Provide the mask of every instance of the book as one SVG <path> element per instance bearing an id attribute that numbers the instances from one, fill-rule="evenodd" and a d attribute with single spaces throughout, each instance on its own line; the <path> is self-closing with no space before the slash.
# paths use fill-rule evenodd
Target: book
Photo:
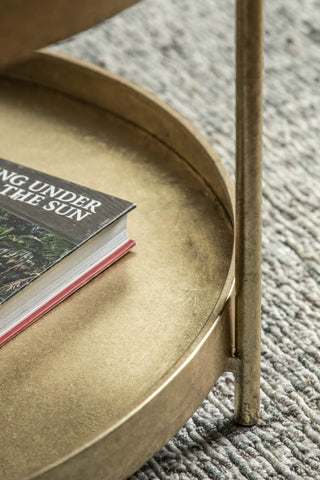
<path id="1" fill-rule="evenodd" d="M 127 237 L 127 214 L 134 208 L 135 204 L 26 167 L 0 158 L 0 347 L 125 254 L 135 243 Z"/>

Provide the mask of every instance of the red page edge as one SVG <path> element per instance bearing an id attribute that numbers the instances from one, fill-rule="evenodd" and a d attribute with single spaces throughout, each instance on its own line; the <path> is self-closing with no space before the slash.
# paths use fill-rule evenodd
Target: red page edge
<path id="1" fill-rule="evenodd" d="M 90 270 L 64 289 L 51 299 L 44 305 L 38 309 L 0 338 L 0 347 L 33 323 L 50 310 L 56 306 L 73 293 L 84 285 L 127 253 L 136 243 L 132 240 L 128 240 L 126 243 Z"/>

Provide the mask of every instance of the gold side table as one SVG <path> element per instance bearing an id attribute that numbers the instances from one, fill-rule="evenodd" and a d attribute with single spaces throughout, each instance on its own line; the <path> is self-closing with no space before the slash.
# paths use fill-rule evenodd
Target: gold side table
<path id="1" fill-rule="evenodd" d="M 236 202 L 232 183 L 215 152 L 180 115 L 141 89 L 98 68 L 62 56 L 41 52 L 22 59 L 25 54 L 48 43 L 70 35 L 134 3 L 130 1 L 75 1 L 3 0 L 0 7 L 0 62 L 3 66 L 0 79 L 0 156 L 136 202 L 138 207 L 130 219 L 129 231 L 137 243 L 136 249 L 0 350 L 0 425 L 0 476 L 2 480 L 123 479 L 132 473 L 172 437 L 197 408 L 223 371 L 230 370 L 236 374 L 235 419 L 248 426 L 258 420 L 259 401 L 260 309 L 262 36 L 262 0 L 237 0 Z"/>

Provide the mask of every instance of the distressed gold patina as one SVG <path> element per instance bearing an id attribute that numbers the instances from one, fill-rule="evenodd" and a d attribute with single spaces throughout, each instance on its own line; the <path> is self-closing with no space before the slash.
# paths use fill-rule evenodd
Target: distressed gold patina
<path id="1" fill-rule="evenodd" d="M 236 376 L 235 399 L 235 418 L 240 424 L 251 425 L 259 419 L 260 389 L 260 321 L 261 287 L 261 192 L 262 170 L 262 94 L 263 60 L 263 2 L 259 0 L 237 0 L 236 73 L 236 255 L 236 354 L 240 361 L 240 368 Z"/>
<path id="2" fill-rule="evenodd" d="M 39 53 L 5 68 L 0 79 L 0 156 L 138 203 L 138 208 L 129 216 L 129 233 L 137 242 L 136 249 L 0 350 L 0 475 L 2 480 L 124 479 L 168 441 L 199 405 L 224 370 L 231 370 L 236 374 L 235 417 L 239 423 L 250 425 L 259 418 L 261 184 L 262 0 L 237 0 L 237 104 L 236 219 L 234 223 L 234 188 L 218 157 L 193 128 L 174 111 L 140 89 L 97 68 L 53 54 Z M 0 4 L 0 64 L 5 65 L 48 43 L 72 34 L 132 4 L 135 0 L 65 2 L 6 0 Z"/>
<path id="3" fill-rule="evenodd" d="M 128 476 L 163 445 L 184 423 L 201 402 L 225 368 L 230 354 L 230 322 L 225 306 L 233 288 L 233 187 L 214 152 L 181 117 L 140 90 L 98 69 L 53 55 L 37 54 L 3 74 L 0 84 L 0 156 L 135 202 L 138 208 L 129 216 L 129 233 L 137 242 L 136 249 L 0 350 L 0 408 L 0 454 L 3 467 L 2 480 L 32 478 L 46 479 L 87 478 L 116 480 Z"/>

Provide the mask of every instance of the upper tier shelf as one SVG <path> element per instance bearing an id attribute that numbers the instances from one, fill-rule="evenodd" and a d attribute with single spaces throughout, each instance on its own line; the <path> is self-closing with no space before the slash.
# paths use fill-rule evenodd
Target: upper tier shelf
<path id="1" fill-rule="evenodd" d="M 33 0 L 1 0 L 0 5 L 0 65 L 14 61 L 40 48 L 73 35 L 98 23 L 105 19 L 138 2 L 137 0 Z"/>

